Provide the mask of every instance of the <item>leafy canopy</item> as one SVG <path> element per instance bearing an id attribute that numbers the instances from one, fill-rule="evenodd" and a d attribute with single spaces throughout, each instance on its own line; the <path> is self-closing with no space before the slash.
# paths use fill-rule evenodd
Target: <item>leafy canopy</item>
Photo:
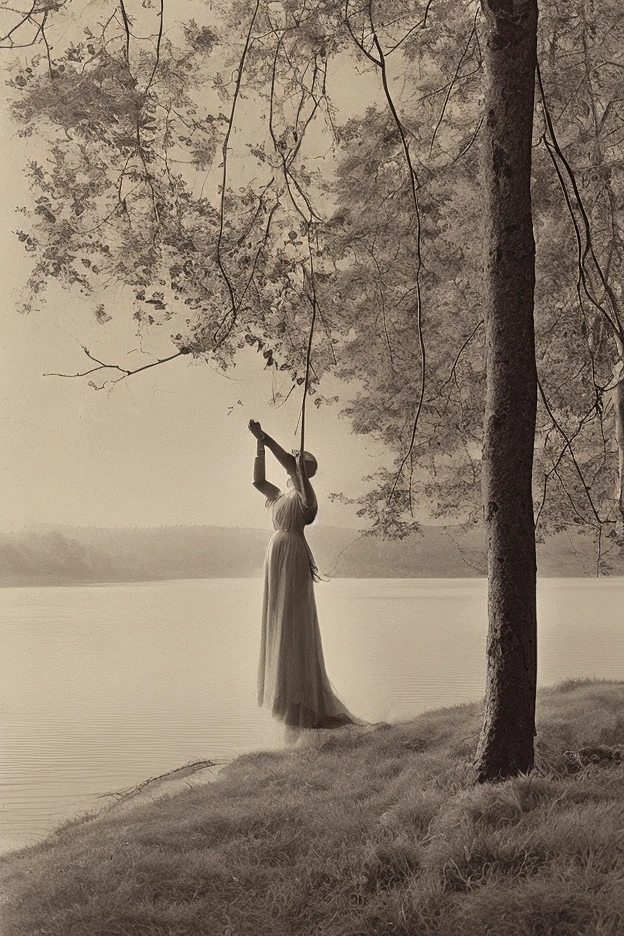
<path id="1" fill-rule="evenodd" d="M 33 195 L 18 235 L 34 259 L 26 307 L 40 304 L 52 278 L 81 293 L 103 325 L 114 314 L 107 301 L 107 283 L 121 282 L 133 290 L 128 310 L 142 328 L 168 328 L 174 350 L 228 366 L 241 346 L 251 345 L 302 389 L 309 362 L 309 391 L 321 405 L 320 379 L 331 370 L 353 391 L 345 409 L 355 431 L 377 436 L 396 457 L 395 466 L 376 475 L 360 509 L 376 528 L 401 536 L 430 515 L 472 521 L 479 513 L 479 470 L 484 389 L 478 143 L 483 118 L 479 3 L 296 0 L 191 4 L 164 2 L 107 3 L 83 10 L 68 1 L 41 4 L 2 44 L 14 45 L 26 29 L 33 40 L 8 69 L 15 116 L 24 135 L 35 133 L 49 143 L 45 161 L 28 165 Z M 614 0 L 560 2 L 542 11 L 540 42 L 541 96 L 537 103 L 534 160 L 534 212 L 538 255 L 536 317 L 541 400 L 536 451 L 536 515 L 543 530 L 584 523 L 598 536 L 615 519 L 613 492 L 618 472 L 612 392 L 621 359 L 620 303 L 622 272 L 622 134 L 623 14 Z M 311 358 L 306 355 L 313 317 Z"/>

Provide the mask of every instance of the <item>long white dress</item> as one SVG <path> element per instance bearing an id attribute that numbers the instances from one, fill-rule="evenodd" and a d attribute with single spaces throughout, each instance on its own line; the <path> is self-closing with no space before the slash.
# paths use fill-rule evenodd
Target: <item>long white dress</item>
<path id="1" fill-rule="evenodd" d="M 303 528 L 314 519 L 316 508 L 306 507 L 299 493 L 294 489 L 277 497 L 270 505 L 274 532 L 267 549 L 264 570 L 264 593 L 258 683 L 258 703 L 271 708 L 274 716 L 292 728 L 336 728 L 350 724 L 358 723 L 336 696 L 326 674 L 314 592 L 316 568 Z"/>

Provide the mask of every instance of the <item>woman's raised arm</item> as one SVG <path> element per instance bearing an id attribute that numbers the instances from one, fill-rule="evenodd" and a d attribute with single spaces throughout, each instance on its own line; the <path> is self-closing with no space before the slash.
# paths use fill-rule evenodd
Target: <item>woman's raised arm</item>
<path id="1" fill-rule="evenodd" d="M 291 454 L 285 451 L 275 440 L 262 430 L 261 423 L 251 420 L 249 424 L 249 429 L 255 437 L 266 445 L 289 475 L 294 480 L 297 471 L 297 467 L 295 457 Z"/>
<path id="2" fill-rule="evenodd" d="M 249 425 L 249 431 L 255 436 L 257 441 L 256 454 L 254 461 L 254 467 L 253 486 L 265 496 L 267 500 L 275 500 L 280 494 L 280 489 L 266 479 L 266 470 L 264 452 L 264 442 L 256 430 L 256 427 L 260 428 L 260 423 L 255 423 L 252 419 Z"/>

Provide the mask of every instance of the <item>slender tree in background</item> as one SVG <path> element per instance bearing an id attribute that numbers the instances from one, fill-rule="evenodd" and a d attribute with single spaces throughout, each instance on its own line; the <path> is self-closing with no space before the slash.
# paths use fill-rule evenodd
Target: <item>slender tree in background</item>
<path id="1" fill-rule="evenodd" d="M 483 139 L 485 210 L 485 300 L 487 381 L 483 457 L 483 502 L 488 554 L 488 605 L 487 678 L 484 725 L 477 753 L 477 775 L 480 780 L 503 778 L 532 768 L 535 727 L 536 661 L 536 563 L 532 489 L 532 472 L 537 396 L 533 314 L 534 308 L 535 258 L 531 203 L 531 156 L 537 38 L 537 0 L 483 0 L 485 27 L 485 117 Z"/>

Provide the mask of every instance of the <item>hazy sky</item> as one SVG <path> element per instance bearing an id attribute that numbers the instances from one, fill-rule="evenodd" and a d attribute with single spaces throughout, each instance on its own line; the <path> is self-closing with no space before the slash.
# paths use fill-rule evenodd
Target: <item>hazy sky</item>
<path id="1" fill-rule="evenodd" d="M 43 376 L 51 371 L 72 373 L 86 368 L 81 343 L 108 360 L 136 365 L 142 357 L 138 341 L 124 315 L 125 294 L 118 290 L 119 323 L 101 328 L 93 318 L 96 299 L 83 300 L 76 294 L 54 290 L 40 311 L 23 317 L 16 309 L 29 268 L 28 256 L 12 233 L 23 221 L 14 208 L 29 201 L 23 169 L 27 155 L 46 156 L 36 140 L 20 141 L 5 112 L 0 112 L 0 164 L 4 194 L 0 204 L 0 241 L 3 308 L 0 353 L 0 404 L 1 450 L 0 533 L 36 523 L 127 526 L 194 524 L 265 526 L 262 497 L 250 486 L 254 444 L 246 423 L 255 417 L 289 449 L 297 444 L 295 429 L 302 395 L 294 393 L 287 405 L 277 409 L 271 405 L 272 390 L 290 387 L 289 377 L 262 369 L 260 358 L 251 353 L 225 378 L 208 367 L 180 359 L 120 383 L 110 392 L 93 390 L 85 380 Z M 315 484 L 321 505 L 320 523 L 357 526 L 354 509 L 328 503 L 329 492 L 356 493 L 362 489 L 361 478 L 375 469 L 384 454 L 377 443 L 351 435 L 349 422 L 338 418 L 336 409 L 308 407 L 306 447 L 315 453 L 321 466 Z M 281 485 L 284 472 L 268 458 L 268 476 Z M 165 342 L 161 348 L 163 355 L 171 351 Z"/>

